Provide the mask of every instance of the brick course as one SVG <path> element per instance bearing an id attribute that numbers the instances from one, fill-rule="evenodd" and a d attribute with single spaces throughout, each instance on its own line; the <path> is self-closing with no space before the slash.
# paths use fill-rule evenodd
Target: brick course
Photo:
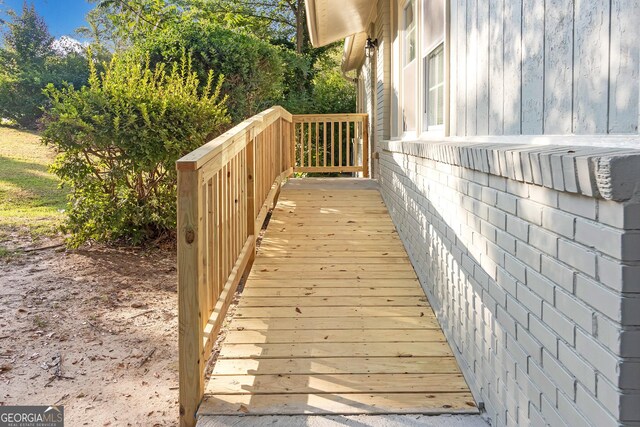
<path id="1" fill-rule="evenodd" d="M 640 412 L 636 398 L 640 393 L 640 351 L 638 325 L 640 318 L 640 260 L 640 219 L 627 216 L 640 213 L 640 208 L 633 201 L 603 200 L 597 188 L 581 186 L 581 174 L 592 173 L 578 155 L 566 159 L 562 150 L 548 149 L 539 159 L 541 172 L 535 171 L 535 149 L 494 150 L 423 143 L 381 143 L 378 180 L 386 203 L 418 275 L 477 400 L 483 401 L 495 425 L 541 425 L 542 420 L 552 425 L 640 425 Z"/>

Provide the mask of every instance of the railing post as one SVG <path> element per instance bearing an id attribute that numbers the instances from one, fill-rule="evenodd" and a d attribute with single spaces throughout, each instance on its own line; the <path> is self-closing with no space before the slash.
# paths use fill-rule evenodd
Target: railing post
<path id="1" fill-rule="evenodd" d="M 204 267 L 200 261 L 203 255 L 205 240 L 203 222 L 204 218 L 204 202 L 201 196 L 201 174 L 199 170 L 182 170 L 178 169 L 178 204 L 177 208 L 178 252 L 178 267 L 179 353 L 179 393 L 180 427 L 195 427 L 197 408 L 202 398 L 204 389 L 204 369 L 202 329 L 203 322 L 200 303 L 201 291 L 204 286 Z"/>
<path id="2" fill-rule="evenodd" d="M 255 145 L 256 141 L 253 134 L 254 134 L 253 129 L 247 132 L 246 157 L 246 169 L 247 191 L 247 235 L 253 237 L 255 243 L 256 230 L 255 221 L 256 223 L 255 195 L 255 180 L 254 176 L 255 170 Z M 251 255 L 249 263 L 250 265 L 255 256 L 255 249 Z"/>
<path id="3" fill-rule="evenodd" d="M 363 151 L 362 155 L 363 163 L 363 178 L 369 178 L 369 132 L 368 115 L 365 115 L 363 119 Z"/>

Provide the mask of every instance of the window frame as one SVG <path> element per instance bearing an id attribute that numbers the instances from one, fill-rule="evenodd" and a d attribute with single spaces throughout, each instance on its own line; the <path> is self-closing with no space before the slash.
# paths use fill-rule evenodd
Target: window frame
<path id="1" fill-rule="evenodd" d="M 397 131 L 397 138 L 402 139 L 416 139 L 420 128 L 420 105 L 418 96 L 414 96 L 412 106 L 406 104 L 407 99 L 405 87 L 408 83 L 405 76 L 410 68 L 414 69 L 413 93 L 418 94 L 420 90 L 419 49 L 419 5 L 421 0 L 403 0 L 395 4 L 398 4 L 397 15 L 397 21 L 399 35 L 397 48 L 398 56 L 398 86 Z M 406 111 L 413 111 L 413 129 L 407 129 Z M 407 25 L 407 11 L 410 7 L 412 11 L 412 20 L 410 25 Z M 413 41 L 413 51 L 409 50 L 409 40 L 411 34 Z M 409 52 L 413 53 L 412 58 Z"/>
<path id="2" fill-rule="evenodd" d="M 444 39 L 435 43 L 435 45 L 423 55 L 423 69 L 424 73 L 423 86 L 423 132 L 430 133 L 436 131 L 440 133 L 444 131 L 445 119 L 444 115 L 446 82 L 445 62 Z M 442 113 L 442 123 L 430 124 L 430 97 L 433 88 L 438 96 L 437 89 L 442 86 L 442 98 L 437 100 Z M 430 84 L 430 79 L 432 72 L 430 64 L 430 59 L 435 55 L 439 55 L 441 64 L 436 64 L 436 69 L 441 71 L 442 74 L 436 84 L 432 87 Z"/>
<path id="3" fill-rule="evenodd" d="M 417 7 L 415 0 L 405 0 L 402 5 L 402 45 L 403 43 L 402 52 L 402 67 L 404 68 L 408 66 L 417 59 L 417 15 L 416 11 Z M 407 26 L 407 11 L 411 7 L 412 15 L 412 20 L 410 26 Z M 411 35 L 413 38 L 413 49 L 410 50 L 411 43 L 408 41 Z M 411 58 L 409 52 L 413 54 Z"/>

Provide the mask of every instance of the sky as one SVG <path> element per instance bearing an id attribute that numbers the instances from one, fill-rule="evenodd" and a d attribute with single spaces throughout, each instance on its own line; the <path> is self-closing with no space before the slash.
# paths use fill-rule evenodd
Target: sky
<path id="1" fill-rule="evenodd" d="M 63 35 L 75 37 L 74 30 L 79 27 L 86 25 L 85 18 L 88 11 L 95 7 L 95 4 L 91 4 L 86 0 L 27 0 L 29 4 L 33 3 L 38 14 L 43 17 L 48 26 L 50 34 L 57 38 Z M 24 0 L 0 0 L 0 10 L 13 9 L 18 12 L 21 10 Z"/>

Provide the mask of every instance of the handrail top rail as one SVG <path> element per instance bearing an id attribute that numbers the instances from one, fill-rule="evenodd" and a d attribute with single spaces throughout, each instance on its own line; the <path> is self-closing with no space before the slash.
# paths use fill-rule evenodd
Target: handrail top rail
<path id="1" fill-rule="evenodd" d="M 345 120 L 357 118 L 363 118 L 367 116 L 367 113 L 329 113 L 327 114 L 293 114 L 292 117 L 294 122 L 306 120 L 316 120 L 333 119 L 340 119 Z"/>
<path id="2" fill-rule="evenodd" d="M 196 170 L 200 168 L 231 145 L 240 142 L 246 144 L 247 134 L 252 138 L 254 137 L 276 120 L 281 118 L 288 122 L 292 122 L 293 118 L 292 114 L 280 106 L 274 106 L 245 120 L 235 126 L 212 140 L 201 146 L 177 160 L 176 164 L 177 170 Z"/>

